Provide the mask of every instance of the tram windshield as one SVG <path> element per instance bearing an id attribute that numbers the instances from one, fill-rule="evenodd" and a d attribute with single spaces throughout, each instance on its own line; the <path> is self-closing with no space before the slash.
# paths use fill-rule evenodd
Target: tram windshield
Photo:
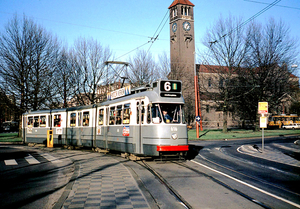
<path id="1" fill-rule="evenodd" d="M 184 117 L 183 106 L 179 104 L 170 104 L 166 103 L 168 104 L 152 104 L 151 111 L 152 122 L 155 123 L 155 124 L 164 122 L 165 123 L 184 123 L 185 121 Z"/>

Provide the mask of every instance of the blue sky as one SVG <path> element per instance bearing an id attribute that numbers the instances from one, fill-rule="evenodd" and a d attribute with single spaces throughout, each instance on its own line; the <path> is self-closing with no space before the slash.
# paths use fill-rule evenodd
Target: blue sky
<path id="1" fill-rule="evenodd" d="M 4 31 L 4 27 L 11 18 L 16 14 L 20 17 L 24 14 L 32 19 L 61 40 L 71 46 L 75 40 L 81 36 L 87 38 L 91 37 L 98 40 L 103 46 L 107 46 L 113 51 L 115 58 L 119 61 L 128 61 L 128 56 L 134 56 L 135 52 L 128 54 L 127 53 L 140 46 L 148 42 L 155 32 L 160 24 L 173 0 L 108 0 L 110 1 L 102 0 L 0 0 L 0 31 Z M 230 14 L 238 17 L 242 17 L 246 20 L 260 11 L 275 0 L 190 0 L 194 5 L 196 50 L 203 48 L 201 41 L 206 31 L 220 16 L 226 17 Z M 280 17 L 284 22 L 290 26 L 292 36 L 300 39 L 300 0 L 281 0 L 278 4 L 256 18 L 260 22 L 264 22 L 272 16 L 279 21 Z M 158 39 L 153 44 L 150 49 L 151 54 L 156 57 L 164 52 L 168 54 L 170 50 L 169 37 L 169 21 L 167 21 L 160 33 Z M 150 43 L 139 49 L 149 50 Z"/>

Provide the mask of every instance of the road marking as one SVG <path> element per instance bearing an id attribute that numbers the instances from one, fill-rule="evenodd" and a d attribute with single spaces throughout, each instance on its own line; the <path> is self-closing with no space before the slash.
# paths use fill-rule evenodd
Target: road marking
<path id="1" fill-rule="evenodd" d="M 300 205 L 290 201 L 278 196 L 261 189 L 252 185 L 235 178 L 226 174 L 209 167 L 205 165 L 200 163 L 193 160 L 190 161 L 192 162 L 208 169 L 212 171 L 222 175 L 231 179 L 247 186 L 251 188 L 261 192 L 272 197 L 280 200 L 296 207 L 300 208 Z"/>
<path id="2" fill-rule="evenodd" d="M 47 160 L 52 162 L 53 163 L 61 163 L 62 161 L 46 153 L 39 154 L 41 155 L 41 156 L 47 159 Z"/>
<path id="3" fill-rule="evenodd" d="M 30 164 L 39 164 L 40 162 L 33 157 L 33 156 L 29 154 L 26 158 L 25 156 L 25 160 Z"/>
<path id="4" fill-rule="evenodd" d="M 11 159 L 9 160 L 4 160 L 6 166 L 7 165 L 18 165 L 18 164 L 15 159 Z"/>

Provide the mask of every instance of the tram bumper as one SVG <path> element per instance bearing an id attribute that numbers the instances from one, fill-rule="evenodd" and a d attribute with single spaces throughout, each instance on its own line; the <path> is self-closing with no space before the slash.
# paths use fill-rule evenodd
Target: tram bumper
<path id="1" fill-rule="evenodd" d="M 157 147 L 157 151 L 160 152 L 182 152 L 189 151 L 189 145 L 160 145 L 158 146 Z"/>

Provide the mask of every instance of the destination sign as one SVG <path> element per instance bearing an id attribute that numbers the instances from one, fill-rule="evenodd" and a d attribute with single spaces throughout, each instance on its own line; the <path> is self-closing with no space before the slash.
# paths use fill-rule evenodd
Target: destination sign
<path id="1" fill-rule="evenodd" d="M 123 88 L 107 93 L 107 100 L 111 100 L 121 97 L 128 95 L 131 93 L 131 86 L 128 86 Z"/>

